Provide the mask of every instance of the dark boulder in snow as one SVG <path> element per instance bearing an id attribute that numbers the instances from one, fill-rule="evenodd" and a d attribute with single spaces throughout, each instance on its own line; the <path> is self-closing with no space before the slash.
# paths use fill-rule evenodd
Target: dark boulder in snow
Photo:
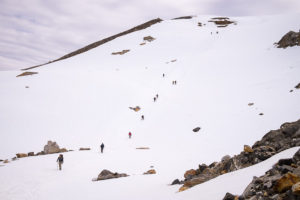
<path id="1" fill-rule="evenodd" d="M 300 89 L 300 83 L 295 86 L 296 89 Z"/>
<path id="2" fill-rule="evenodd" d="M 84 148 L 82 146 L 79 150 L 79 151 L 83 151 L 92 150 L 89 148 Z"/>
<path id="3" fill-rule="evenodd" d="M 104 170 L 98 175 L 97 180 L 97 181 L 102 180 L 112 179 L 114 178 L 127 177 L 128 175 L 124 173 L 121 173 L 121 174 L 114 172 L 116 173 L 113 173 L 108 170 Z"/>
<path id="4" fill-rule="evenodd" d="M 300 32 L 289 31 L 288 33 L 284 35 L 278 43 L 276 43 L 278 48 L 283 48 L 296 46 L 300 46 Z"/>
<path id="5" fill-rule="evenodd" d="M 197 132 L 202 128 L 199 127 L 197 127 L 193 129 L 193 132 Z"/>
<path id="6" fill-rule="evenodd" d="M 29 151 L 28 156 L 34 156 L 34 152 L 30 152 Z"/>
<path id="7" fill-rule="evenodd" d="M 171 185 L 182 184 L 182 183 L 179 179 L 175 179 L 171 184 Z"/>

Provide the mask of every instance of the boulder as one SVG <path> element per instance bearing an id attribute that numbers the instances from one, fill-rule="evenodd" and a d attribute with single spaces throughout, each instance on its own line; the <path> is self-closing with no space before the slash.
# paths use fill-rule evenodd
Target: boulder
<path id="1" fill-rule="evenodd" d="M 224 198 L 222 199 L 225 200 L 238 200 L 238 196 L 236 196 L 230 193 L 226 193 Z"/>
<path id="2" fill-rule="evenodd" d="M 300 177 L 292 173 L 289 172 L 283 176 L 279 179 L 277 180 L 274 186 L 274 190 L 280 193 L 283 192 L 284 192 L 292 188 L 293 185 L 299 182 L 300 182 Z"/>
<path id="3" fill-rule="evenodd" d="M 202 128 L 199 127 L 197 127 L 193 129 L 193 132 L 197 132 Z"/>
<path id="4" fill-rule="evenodd" d="M 127 177 L 128 175 L 124 173 L 118 174 L 120 173 L 113 173 L 108 170 L 104 170 L 98 175 L 97 180 L 97 181 L 102 180 L 112 179 L 114 178 Z"/>
<path id="5" fill-rule="evenodd" d="M 300 83 L 298 83 L 295 87 L 296 89 L 300 89 Z"/>
<path id="6" fill-rule="evenodd" d="M 300 182 L 297 183 L 292 186 L 292 192 L 297 195 L 300 195 Z"/>
<path id="7" fill-rule="evenodd" d="M 171 185 L 180 184 L 182 183 L 178 180 L 180 179 L 176 179 L 171 183 Z"/>
<path id="8" fill-rule="evenodd" d="M 60 153 L 68 152 L 69 151 L 65 148 L 61 148 L 59 152 Z"/>
<path id="9" fill-rule="evenodd" d="M 143 38 L 145 42 L 146 41 L 151 42 L 156 39 L 151 36 L 147 36 Z"/>
<path id="10" fill-rule="evenodd" d="M 55 143 L 57 142 L 48 141 L 47 145 L 44 146 L 44 153 L 46 154 L 59 153 L 60 151 L 60 147 Z"/>
<path id="11" fill-rule="evenodd" d="M 252 148 L 250 146 L 246 145 L 244 145 L 244 152 L 249 153 L 253 153 L 254 152 Z"/>
<path id="12" fill-rule="evenodd" d="M 30 152 L 29 151 L 28 156 L 34 156 L 34 152 Z"/>
<path id="13" fill-rule="evenodd" d="M 186 179 L 189 179 L 194 176 L 196 175 L 196 170 L 192 169 L 187 171 L 186 171 L 184 175 L 185 180 Z"/>
<path id="14" fill-rule="evenodd" d="M 90 148 L 82 148 L 82 147 L 78 150 L 80 151 L 91 150 Z"/>
<path id="15" fill-rule="evenodd" d="M 146 172 L 142 174 L 146 175 L 151 174 L 156 174 L 156 171 L 153 169 L 149 170 Z"/>
<path id="16" fill-rule="evenodd" d="M 278 48 L 284 48 L 296 46 L 300 46 L 300 33 L 298 32 L 290 31 L 284 35 L 280 40 L 277 44 L 276 42 Z"/>
<path id="17" fill-rule="evenodd" d="M 18 153 L 16 154 L 17 158 L 22 158 L 27 157 L 29 156 L 25 153 Z"/>
<path id="18" fill-rule="evenodd" d="M 45 155 L 45 152 L 43 151 L 39 152 L 35 155 L 37 156 L 41 155 Z"/>

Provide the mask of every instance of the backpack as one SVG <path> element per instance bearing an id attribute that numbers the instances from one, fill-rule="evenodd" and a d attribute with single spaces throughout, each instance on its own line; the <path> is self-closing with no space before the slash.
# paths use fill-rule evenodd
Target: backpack
<path id="1" fill-rule="evenodd" d="M 62 155 L 58 157 L 58 161 L 62 163 L 63 161 L 63 156 Z"/>

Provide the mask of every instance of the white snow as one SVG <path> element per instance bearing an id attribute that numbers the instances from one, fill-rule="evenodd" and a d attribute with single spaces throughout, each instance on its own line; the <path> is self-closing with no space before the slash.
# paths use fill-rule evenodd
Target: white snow
<path id="1" fill-rule="evenodd" d="M 121 37 L 87 52 L 71 58 L 31 70 L 40 73 L 36 75 L 16 78 L 20 71 L 0 71 L 0 159 L 12 158 L 18 152 L 41 151 L 48 140 L 55 140 L 60 146 L 76 150 L 65 154 L 66 161 L 61 172 L 57 171 L 55 162 L 57 155 L 52 155 L 24 158 L 0 167 L 0 199 L 98 199 L 102 197 L 106 199 L 199 199 L 199 195 L 210 195 L 212 185 L 228 182 L 237 182 L 235 188 L 226 187 L 210 199 L 221 199 L 227 192 L 240 193 L 251 180 L 250 176 L 263 174 L 256 166 L 248 169 L 251 173 L 239 183 L 242 171 L 226 175 L 181 193 L 176 193 L 178 186 L 168 186 L 175 178 L 182 178 L 185 171 L 192 168 L 197 168 L 198 164 L 219 161 L 225 154 L 234 155 L 242 151 L 244 144 L 252 145 L 271 129 L 278 129 L 282 123 L 298 120 L 300 115 L 300 91 L 294 88 L 300 81 L 300 47 L 278 49 L 273 46 L 288 30 L 298 30 L 300 26 L 299 14 L 258 17 L 231 17 L 237 24 L 222 29 L 207 21 L 214 16 L 201 16 L 188 20 L 166 20 L 147 29 Z M 130 177 L 99 182 L 91 182 L 103 169 L 130 174 Z M 148 34 L 157 39 L 143 46 L 139 45 Z M 152 165 L 158 174 L 145 176 L 140 175 L 150 169 Z M 130 49 L 129 53 L 122 55 L 111 55 L 112 52 Z M 92 147 L 92 152 L 78 152 L 79 147 Z M 105 152 L 101 156 L 98 149 L 102 141 L 105 145 Z M 142 111 L 134 112 L 129 107 L 140 106 Z M 198 126 L 202 128 L 197 134 L 191 130 Z M 148 150 L 135 150 L 142 146 L 151 148 Z M 295 149 L 281 156 L 291 156 Z M 264 166 L 269 167 L 277 160 L 273 160 Z M 127 137 L 130 130 L 133 134 L 132 140 Z M 153 96 L 159 95 L 157 102 L 153 102 Z M 197 26 L 198 22 L 207 23 L 202 27 Z M 172 85 L 172 80 L 177 80 L 177 85 Z M 145 120 L 141 121 L 141 115 L 145 115 Z M 175 58 L 177 62 L 169 62 Z M 251 101 L 254 105 L 249 107 Z"/>

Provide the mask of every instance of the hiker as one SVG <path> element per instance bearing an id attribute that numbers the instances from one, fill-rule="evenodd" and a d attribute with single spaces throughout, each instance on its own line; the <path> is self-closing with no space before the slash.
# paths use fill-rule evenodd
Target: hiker
<path id="1" fill-rule="evenodd" d="M 103 142 L 100 146 L 101 150 L 101 153 L 103 153 L 104 147 L 104 145 Z"/>
<path id="2" fill-rule="evenodd" d="M 129 134 L 128 133 L 129 136 L 129 140 L 131 138 L 132 134 L 130 131 Z"/>
<path id="3" fill-rule="evenodd" d="M 144 115 L 142 115 L 141 118 L 141 120 L 144 120 Z"/>
<path id="4" fill-rule="evenodd" d="M 63 160 L 64 162 L 63 154 L 60 154 L 58 158 L 57 159 L 58 164 L 59 166 L 59 170 L 63 169 L 62 168 Z"/>
<path id="5" fill-rule="evenodd" d="M 156 99 L 158 99 L 158 94 L 156 94 Z"/>
<path id="6" fill-rule="evenodd" d="M 163 77 L 165 77 L 165 74 L 163 72 Z"/>
<path id="7" fill-rule="evenodd" d="M 154 103 L 156 101 L 156 97 L 154 97 Z"/>

